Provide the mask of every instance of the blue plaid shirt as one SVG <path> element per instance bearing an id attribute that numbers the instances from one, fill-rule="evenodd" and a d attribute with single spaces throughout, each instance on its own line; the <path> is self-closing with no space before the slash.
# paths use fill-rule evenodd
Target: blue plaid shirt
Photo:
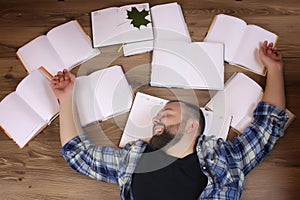
<path id="1" fill-rule="evenodd" d="M 198 199 L 239 199 L 244 188 L 244 178 L 271 150 L 279 138 L 283 136 L 283 128 L 288 118 L 285 112 L 276 106 L 260 102 L 254 112 L 254 119 L 250 126 L 245 131 L 245 132 L 232 141 L 225 141 L 215 137 L 201 136 L 198 141 L 196 148 L 197 153 L 203 173 L 208 177 L 208 184 Z M 119 184 L 120 188 L 120 195 L 122 200 L 127 199 L 133 199 L 131 188 L 131 180 L 139 159 L 144 151 L 147 144 L 141 141 L 131 142 L 121 149 L 110 147 L 102 147 L 96 146 L 91 142 L 86 134 L 82 134 L 69 141 L 62 149 L 62 155 L 70 166 L 75 170 L 80 173 L 104 182 Z"/>

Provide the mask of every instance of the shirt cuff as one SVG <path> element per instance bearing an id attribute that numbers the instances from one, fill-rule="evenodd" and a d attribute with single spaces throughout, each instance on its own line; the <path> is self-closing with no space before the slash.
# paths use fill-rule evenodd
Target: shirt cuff
<path id="1" fill-rule="evenodd" d="M 83 133 L 85 134 L 81 134 L 75 137 L 69 141 L 62 147 L 61 151 L 62 155 L 64 155 L 69 152 L 76 151 L 78 151 L 78 149 L 85 149 L 89 147 L 90 146 L 94 145 L 94 144 L 90 139 L 88 135 L 89 134 Z"/>
<path id="2" fill-rule="evenodd" d="M 273 129 L 271 128 L 277 127 L 275 128 L 281 131 L 278 131 L 279 136 L 283 136 L 283 130 L 287 121 L 288 121 L 288 117 L 285 111 L 285 110 L 282 109 L 272 104 L 271 104 L 264 102 L 259 102 L 258 105 L 254 111 L 254 122 L 260 126 L 264 126 L 268 129 L 269 128 Z"/>

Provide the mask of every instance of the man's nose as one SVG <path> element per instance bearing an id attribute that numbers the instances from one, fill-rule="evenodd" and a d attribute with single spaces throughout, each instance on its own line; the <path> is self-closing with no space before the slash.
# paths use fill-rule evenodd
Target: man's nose
<path id="1" fill-rule="evenodd" d="M 161 119 L 160 115 L 158 113 L 152 120 L 153 124 L 155 124 L 160 123 Z"/>
<path id="2" fill-rule="evenodd" d="M 159 120 L 156 115 L 152 120 L 153 124 L 159 123 Z"/>

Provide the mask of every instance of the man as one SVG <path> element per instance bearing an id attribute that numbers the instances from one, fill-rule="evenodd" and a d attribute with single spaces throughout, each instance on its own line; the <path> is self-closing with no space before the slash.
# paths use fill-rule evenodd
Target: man
<path id="1" fill-rule="evenodd" d="M 259 52 L 260 58 L 268 70 L 265 90 L 262 100 L 254 112 L 254 119 L 250 126 L 239 136 L 231 142 L 213 137 L 207 137 L 201 134 L 205 125 L 203 121 L 201 112 L 192 105 L 177 101 L 168 103 L 153 120 L 153 136 L 148 142 L 138 141 L 127 144 L 122 150 L 110 147 L 97 147 L 89 140 L 87 134 L 78 133 L 75 124 L 72 109 L 72 94 L 75 81 L 75 76 L 66 70 L 57 74 L 51 83 L 54 91 L 60 102 L 60 133 L 62 146 L 62 153 L 68 164 L 78 172 L 101 181 L 119 184 L 121 192 L 121 199 L 239 199 L 244 187 L 244 178 L 270 151 L 279 137 L 283 136 L 283 128 L 286 122 L 284 84 L 282 55 L 272 44 L 265 41 L 261 46 Z M 166 162 L 171 160 L 170 164 L 159 168 L 148 170 L 148 166 L 154 163 Z"/>

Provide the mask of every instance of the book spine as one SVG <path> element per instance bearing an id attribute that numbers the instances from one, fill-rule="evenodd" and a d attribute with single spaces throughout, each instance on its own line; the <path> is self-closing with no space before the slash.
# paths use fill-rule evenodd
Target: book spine
<path id="1" fill-rule="evenodd" d="M 40 67 L 39 68 L 39 69 L 42 73 L 43 74 L 50 80 L 52 80 L 54 77 L 51 73 L 42 66 Z"/>
<path id="2" fill-rule="evenodd" d="M 18 53 L 17 51 L 16 53 L 17 57 L 20 61 L 22 65 L 22 66 L 29 75 L 30 72 L 28 68 L 27 68 L 23 60 L 19 54 Z"/>

